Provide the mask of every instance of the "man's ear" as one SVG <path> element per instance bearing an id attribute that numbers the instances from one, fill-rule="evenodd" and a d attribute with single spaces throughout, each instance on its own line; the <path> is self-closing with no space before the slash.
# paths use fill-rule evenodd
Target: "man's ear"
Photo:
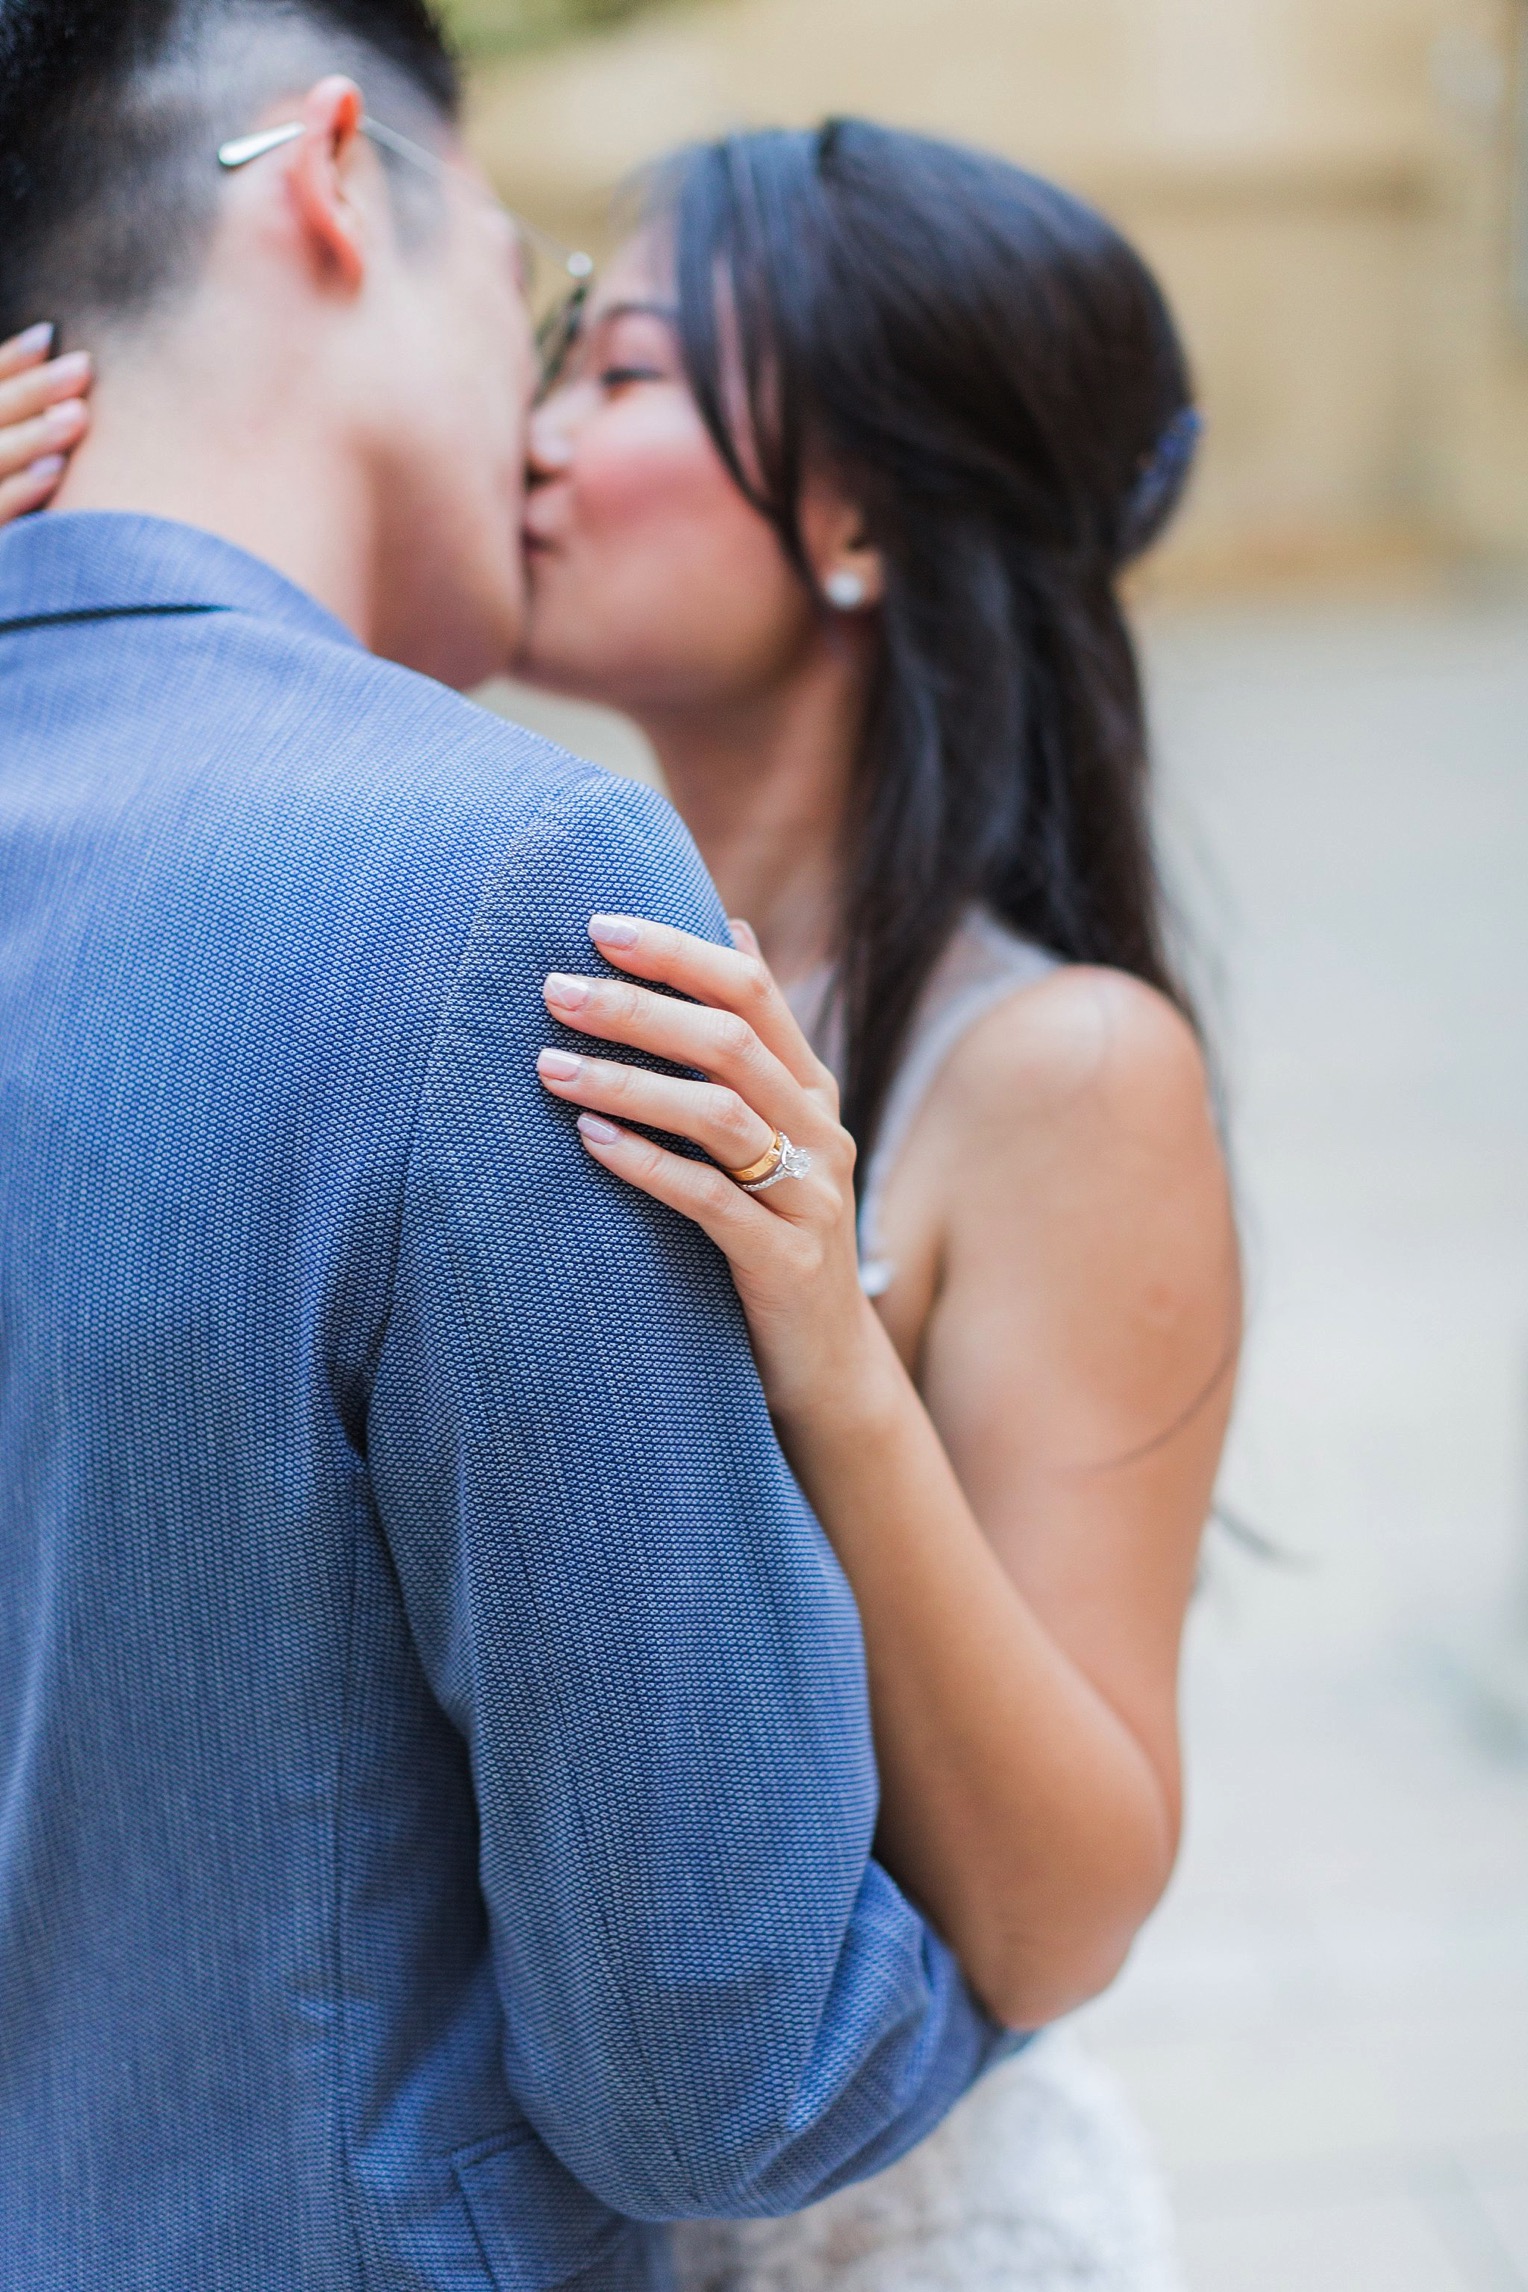
<path id="1" fill-rule="evenodd" d="M 332 74 L 314 85 L 299 109 L 304 131 L 289 163 L 288 180 L 299 218 L 315 260 L 330 277 L 352 292 L 362 284 L 366 268 L 366 240 L 362 212 L 357 200 L 356 167 L 362 148 L 363 97 L 353 80 Z"/>

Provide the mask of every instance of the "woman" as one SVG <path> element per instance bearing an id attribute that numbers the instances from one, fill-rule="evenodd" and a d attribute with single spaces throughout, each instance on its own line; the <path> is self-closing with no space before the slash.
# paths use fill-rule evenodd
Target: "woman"
<path id="1" fill-rule="evenodd" d="M 1177 503 L 1195 430 L 1183 357 L 1157 288 L 1129 248 L 1081 204 L 993 159 L 850 122 L 816 134 L 745 136 L 684 157 L 659 183 L 648 227 L 616 262 L 532 431 L 530 678 L 623 709 L 644 726 L 732 915 L 739 955 L 703 950 L 630 919 L 593 921 L 595 948 L 625 978 L 682 989 L 700 1011 L 618 985 L 548 982 L 551 1014 L 589 1039 L 542 1060 L 602 1167 L 697 1219 L 730 1258 L 781 1437 L 855 1588 L 863 1615 L 885 1795 L 879 1853 L 934 1917 L 998 2019 L 1033 2028 L 1105 1986 L 1170 1872 L 1180 1819 L 1175 1699 L 1178 1641 L 1229 1407 L 1239 1321 L 1237 1251 L 1201 1057 L 1165 960 L 1143 805 L 1145 743 L 1137 675 L 1114 585 Z M 690 2285 L 889 2292 L 902 2285 L 1154 2287 L 1172 2281 L 1162 2210 L 1113 2097 L 1054 2042 L 998 2071 L 915 2157 L 793 2222 L 681 2233 Z M 766 1168 L 778 1133 L 812 1155 L 812 1171 L 751 1198 L 717 1171 Z M 605 1045 L 656 1052 L 708 1079 L 671 1081 L 596 1055 Z M 681 1158 L 643 1130 L 690 1140 L 709 1160 Z M 858 1282 L 850 1139 L 859 1147 Z"/>
<path id="2" fill-rule="evenodd" d="M 535 418 L 526 535 L 533 598 L 523 675 L 625 710 L 645 728 L 731 913 L 748 916 L 724 951 L 637 917 L 594 917 L 591 976 L 549 979 L 544 1086 L 576 1114 L 592 1160 L 698 1222 L 729 1257 L 780 1436 L 854 1587 L 863 1618 L 884 1794 L 878 1854 L 944 1933 L 996 2020 L 1033 2030 L 1107 1986 L 1171 1871 L 1180 1821 L 1176 1681 L 1180 1635 L 1229 1407 L 1239 1325 L 1237 1247 L 1199 1047 L 1164 956 L 1145 814 L 1143 709 L 1115 582 L 1175 507 L 1195 432 L 1183 357 L 1157 288 L 1120 237 L 1078 202 L 995 159 L 846 121 L 812 134 L 745 135 L 683 156 L 658 180 L 647 220 L 594 298 Z M 1113 2095 L 1050 2038 L 995 2071 L 914 2157 L 788 2223 L 689 2226 L 675 2240 L 689 2292 L 891 2292 L 912 2285 L 1151 2288 L 1172 2281 L 1161 2208 Z"/>

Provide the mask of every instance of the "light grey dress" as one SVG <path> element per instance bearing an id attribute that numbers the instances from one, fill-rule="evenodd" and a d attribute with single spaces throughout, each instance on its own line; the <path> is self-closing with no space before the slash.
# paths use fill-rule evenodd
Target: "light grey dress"
<path id="1" fill-rule="evenodd" d="M 889 2170 L 782 2221 L 684 2223 L 673 2232 L 679 2292 L 1182 2292 L 1167 2198 L 1141 2131 L 1117 2082 L 1063 2029 L 1050 2031 L 988 2073 L 931 2137 Z M 968 916 L 925 991 L 891 1094 L 863 1187 L 860 1229 L 862 1280 L 869 1295 L 881 1294 L 894 1276 L 878 1228 L 885 1188 L 930 1091 L 956 1045 L 999 1002 L 1049 976 L 1057 960 L 977 909 Z M 819 976 L 791 994 L 792 1005 L 827 1064 L 840 1065 L 827 979 Z"/>

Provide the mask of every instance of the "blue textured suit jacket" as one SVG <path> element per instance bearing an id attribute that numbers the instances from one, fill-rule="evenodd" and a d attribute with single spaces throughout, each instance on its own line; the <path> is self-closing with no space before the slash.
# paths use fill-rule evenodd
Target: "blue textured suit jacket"
<path id="1" fill-rule="evenodd" d="M 714 894 L 669 808 L 373 658 L 274 572 L 207 535 L 145 518 L 77 514 L 32 520 L 0 537 L 0 2284 L 6 2292 L 507 2292 L 662 2284 L 665 2218 L 790 2209 L 895 2157 L 956 2099 L 996 2043 L 940 1945 L 869 1857 L 876 1798 L 856 1618 L 844 1584 L 774 1445 L 725 1265 L 696 1231 L 598 1172 L 534 1077 L 546 969 L 590 967 L 587 914 L 603 906 L 719 931 Z"/>

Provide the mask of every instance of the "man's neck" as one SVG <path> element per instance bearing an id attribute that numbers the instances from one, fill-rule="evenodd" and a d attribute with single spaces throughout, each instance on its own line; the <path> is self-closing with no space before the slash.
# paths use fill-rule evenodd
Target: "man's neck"
<path id="1" fill-rule="evenodd" d="M 70 466 L 55 507 L 135 511 L 180 521 L 217 535 L 267 562 L 330 610 L 364 643 L 371 643 L 375 618 L 372 590 L 372 505 L 359 463 L 312 421 L 291 419 L 303 404 L 302 377 L 287 376 L 284 387 L 262 390 L 257 376 L 231 374 L 227 354 L 202 350 L 181 340 L 104 359 L 90 435 Z"/>

